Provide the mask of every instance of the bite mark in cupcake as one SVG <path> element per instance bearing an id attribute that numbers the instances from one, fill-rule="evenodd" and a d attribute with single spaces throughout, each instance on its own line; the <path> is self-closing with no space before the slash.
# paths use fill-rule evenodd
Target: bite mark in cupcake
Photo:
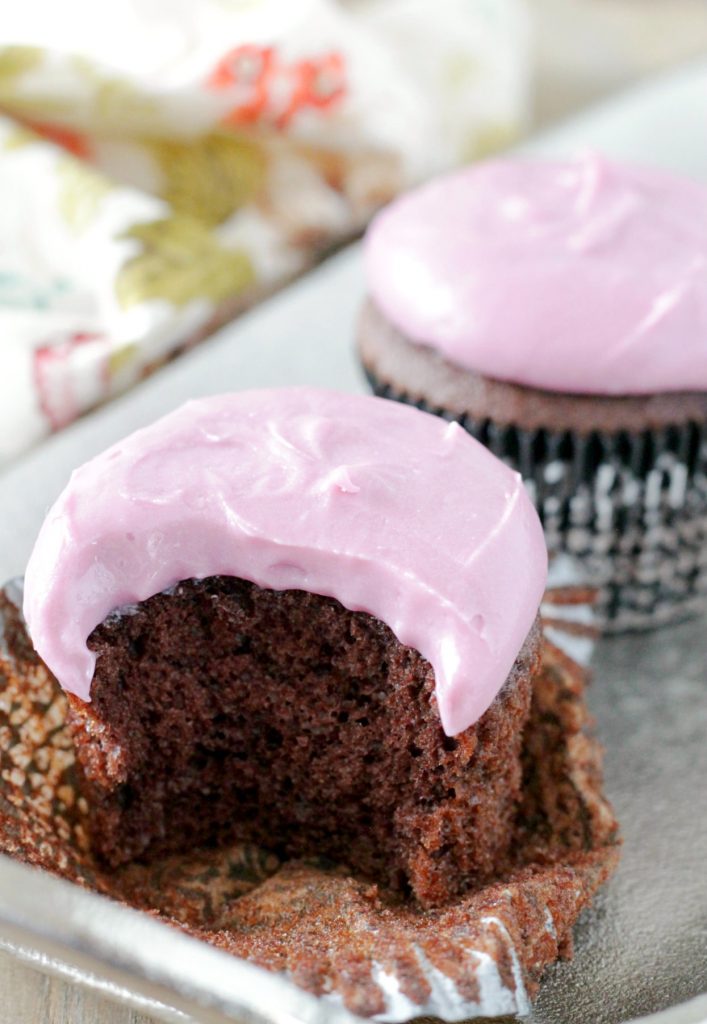
<path id="1" fill-rule="evenodd" d="M 442 903 L 488 876 L 508 843 L 520 785 L 520 745 L 539 657 L 537 613 L 545 582 L 546 556 L 540 525 L 518 477 L 456 427 L 392 402 L 307 389 L 239 393 L 193 402 L 115 446 L 77 471 L 45 521 L 26 573 L 25 611 L 35 647 L 70 695 L 77 751 L 93 816 L 93 842 L 110 863 L 234 835 L 292 854 L 326 854 L 428 906 Z"/>

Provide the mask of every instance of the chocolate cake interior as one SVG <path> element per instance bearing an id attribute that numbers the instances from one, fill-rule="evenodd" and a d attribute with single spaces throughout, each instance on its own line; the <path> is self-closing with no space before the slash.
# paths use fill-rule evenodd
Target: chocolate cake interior
<path id="1" fill-rule="evenodd" d="M 539 655 L 540 629 L 535 624 L 500 694 L 479 722 L 454 739 L 443 733 L 436 704 L 432 668 L 420 654 L 400 644 L 385 624 L 367 614 L 347 611 L 335 600 L 299 591 L 269 591 L 232 577 L 212 577 L 202 581 L 189 580 L 105 621 L 93 631 L 88 644 L 98 657 L 90 704 L 71 697 L 71 725 L 88 805 L 92 847 L 110 865 L 237 838 L 251 840 L 283 856 L 323 855 L 428 906 L 440 904 L 492 876 L 498 858 L 509 846 L 521 780 L 520 749 Z"/>

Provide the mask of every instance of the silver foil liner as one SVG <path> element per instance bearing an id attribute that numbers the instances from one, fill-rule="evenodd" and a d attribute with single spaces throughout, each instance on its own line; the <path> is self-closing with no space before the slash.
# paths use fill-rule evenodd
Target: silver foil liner
<path id="1" fill-rule="evenodd" d="M 550 556 L 565 555 L 576 559 L 580 576 L 597 589 L 596 619 L 606 632 L 651 628 L 686 618 L 707 611 L 707 426 L 691 423 L 632 435 L 624 432 L 579 434 L 543 430 L 525 431 L 512 425 L 504 426 L 466 416 L 458 417 L 420 401 L 413 402 L 367 372 L 374 393 L 460 422 L 474 437 L 521 474 L 542 520 Z"/>
<path id="2" fill-rule="evenodd" d="M 615 867 L 619 850 L 615 818 L 601 791 L 601 753 L 591 734 L 584 696 L 584 671 L 561 649 L 547 642 L 525 741 L 525 779 L 515 851 L 495 882 L 432 912 L 390 900 L 368 881 L 354 877 L 344 868 L 316 860 L 281 861 L 273 854 L 248 844 L 200 850 L 109 871 L 92 857 L 86 833 L 86 809 L 77 786 L 71 737 L 65 723 L 66 697 L 31 649 L 19 609 L 21 590 L 15 583 L 0 590 L 0 852 L 140 909 L 218 948 L 273 971 L 330 1004 L 364 1018 L 395 1023 L 428 1014 L 449 1021 L 527 1013 L 545 967 L 571 952 L 573 924 Z M 549 636 L 580 656 L 591 652 L 590 593 L 571 584 L 571 566 L 559 564 L 554 571 L 559 587 L 549 590 L 542 610 Z"/>

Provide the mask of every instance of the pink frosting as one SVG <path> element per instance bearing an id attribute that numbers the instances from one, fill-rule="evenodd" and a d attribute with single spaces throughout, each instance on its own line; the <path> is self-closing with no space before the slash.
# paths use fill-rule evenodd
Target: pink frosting
<path id="1" fill-rule="evenodd" d="M 24 611 L 34 646 L 65 689 L 88 701 L 96 659 L 85 644 L 93 628 L 115 610 L 143 600 L 183 580 L 219 574 L 239 576 L 266 588 L 304 590 L 338 599 L 348 609 L 368 612 L 386 623 L 402 643 L 418 650 L 433 665 L 439 711 L 445 732 L 454 736 L 480 717 L 499 691 L 533 622 L 545 586 L 547 557 L 540 523 L 519 479 L 457 425 L 396 403 L 369 397 L 298 388 L 234 393 L 191 402 L 116 445 L 75 471 L 42 527 L 26 571 Z"/>
<path id="2" fill-rule="evenodd" d="M 370 293 L 387 318 L 412 339 L 435 347 L 449 360 L 487 376 L 563 393 L 638 394 L 680 390 L 707 390 L 707 187 L 647 168 L 617 165 L 591 155 L 571 162 L 537 163 L 516 160 L 485 163 L 437 180 L 393 203 L 376 218 L 366 238 L 366 265 Z"/>

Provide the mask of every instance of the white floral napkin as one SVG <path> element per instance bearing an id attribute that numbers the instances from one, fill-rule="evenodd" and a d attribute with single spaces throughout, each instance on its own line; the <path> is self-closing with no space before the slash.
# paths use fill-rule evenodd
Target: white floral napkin
<path id="1" fill-rule="evenodd" d="M 359 231 L 374 210 L 403 188 L 457 162 L 479 156 L 511 140 L 523 124 L 527 104 L 528 44 L 524 0 L 137 0 L 65 0 L 60 4 L 23 0 L 4 9 L 0 27 L 0 315 L 0 464 L 139 378 L 265 292 L 301 270 L 328 246 Z"/>

